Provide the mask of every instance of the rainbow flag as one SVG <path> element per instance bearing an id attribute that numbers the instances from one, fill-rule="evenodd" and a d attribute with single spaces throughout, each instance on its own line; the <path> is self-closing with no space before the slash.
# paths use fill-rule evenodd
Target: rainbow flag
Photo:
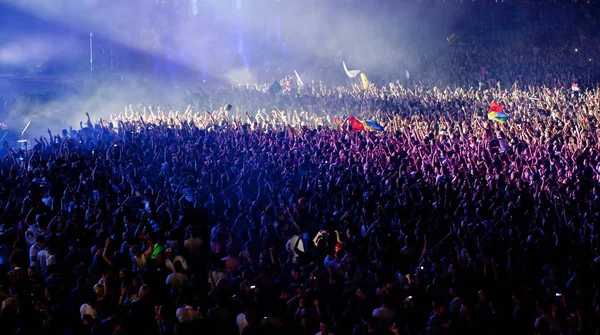
<path id="1" fill-rule="evenodd" d="M 498 112 L 498 113 L 503 111 L 504 106 L 496 103 L 495 102 L 491 102 L 490 107 L 490 111 L 488 112 Z"/>
<path id="2" fill-rule="evenodd" d="M 337 121 L 335 122 L 342 123 L 346 118 L 349 122 L 353 131 L 383 131 L 384 127 L 380 125 L 377 121 L 373 120 L 360 120 L 353 116 L 341 117 L 343 118 L 337 117 L 333 119 Z"/>
<path id="3" fill-rule="evenodd" d="M 504 107 L 503 105 L 498 104 L 494 102 L 491 102 L 490 107 L 490 109 L 488 113 L 488 119 L 491 120 L 504 124 L 509 118 L 507 114 L 502 112 Z"/>
<path id="4" fill-rule="evenodd" d="M 509 118 L 509 115 L 508 115 L 504 113 L 499 113 L 493 112 L 488 114 L 488 119 L 504 124 Z"/>
<path id="5" fill-rule="evenodd" d="M 364 121 L 365 126 L 369 128 L 369 130 L 374 131 L 383 131 L 384 129 L 384 127 L 382 126 L 374 120 L 366 120 L 368 121 Z"/>
<path id="6" fill-rule="evenodd" d="M 353 131 L 358 131 L 365 130 L 365 126 L 363 122 L 353 116 L 348 116 L 348 119 L 350 123 L 351 127 Z"/>

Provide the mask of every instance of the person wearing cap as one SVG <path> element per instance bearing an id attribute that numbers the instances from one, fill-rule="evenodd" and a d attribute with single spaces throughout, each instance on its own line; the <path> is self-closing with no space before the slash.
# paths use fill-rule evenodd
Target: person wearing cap
<path id="1" fill-rule="evenodd" d="M 175 255 L 175 253 L 172 248 L 167 248 L 166 251 L 166 257 L 165 266 L 173 273 L 175 273 L 175 269 L 174 265 L 178 260 L 181 264 L 184 272 L 187 271 L 188 267 L 187 268 L 187 263 L 184 257 L 180 255 Z"/>

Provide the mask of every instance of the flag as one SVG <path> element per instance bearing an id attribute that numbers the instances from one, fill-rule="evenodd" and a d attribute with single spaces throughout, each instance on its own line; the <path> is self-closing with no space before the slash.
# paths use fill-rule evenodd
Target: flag
<path id="1" fill-rule="evenodd" d="M 295 70 L 294 70 L 297 80 L 297 82 L 298 86 L 302 87 L 303 85 L 303 83 L 297 71 Z"/>
<path id="2" fill-rule="evenodd" d="M 406 75 L 406 79 L 409 80 L 410 78 L 410 74 L 408 70 L 406 70 L 405 75 Z"/>
<path id="3" fill-rule="evenodd" d="M 504 124 L 509 118 L 509 115 L 506 114 L 501 112 L 490 112 L 488 115 L 488 119 Z"/>
<path id="4" fill-rule="evenodd" d="M 495 102 L 491 102 L 490 107 L 490 109 L 488 113 L 488 119 L 491 120 L 504 124 L 509 118 L 509 115 L 502 113 L 504 106 L 496 103 Z"/>
<path id="5" fill-rule="evenodd" d="M 362 82 L 363 89 L 366 90 L 369 88 L 369 82 L 367 77 L 364 73 L 360 73 Z"/>
<path id="6" fill-rule="evenodd" d="M 367 127 L 368 127 L 373 131 L 383 131 L 384 129 L 384 127 L 382 126 L 374 120 L 367 120 L 365 123 Z"/>
<path id="7" fill-rule="evenodd" d="M 348 119 L 350 122 L 351 127 L 353 131 L 358 131 L 365 130 L 365 126 L 361 121 L 357 119 L 353 116 L 348 116 Z"/>
<path id="8" fill-rule="evenodd" d="M 361 70 L 348 70 L 348 69 L 344 61 L 343 62 L 343 66 L 346 73 L 349 78 L 354 78 L 359 74 L 361 73 Z"/>
<path id="9" fill-rule="evenodd" d="M 580 92 L 580 88 L 579 88 L 577 83 L 572 83 L 572 86 L 571 87 L 573 92 Z"/>
<path id="10" fill-rule="evenodd" d="M 493 112 L 502 112 L 504 106 L 496 103 L 495 102 L 491 102 L 490 107 L 490 113 Z"/>
<path id="11" fill-rule="evenodd" d="M 355 131 L 383 131 L 384 127 L 380 125 L 377 121 L 373 120 L 360 120 L 353 116 L 345 116 L 341 118 L 334 115 L 334 121 L 342 125 L 346 119 L 350 121 L 351 128 Z"/>

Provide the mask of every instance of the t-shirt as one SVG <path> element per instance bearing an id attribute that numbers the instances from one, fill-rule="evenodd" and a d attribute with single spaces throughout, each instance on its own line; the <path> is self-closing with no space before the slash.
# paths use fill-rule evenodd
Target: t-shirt
<path id="1" fill-rule="evenodd" d="M 152 253 L 150 255 L 150 259 L 154 260 L 160 252 L 164 250 L 164 247 L 158 244 L 155 244 L 153 248 Z"/>
<path id="2" fill-rule="evenodd" d="M 188 286 L 189 284 L 189 280 L 185 274 L 181 273 L 174 273 L 167 276 L 166 283 L 171 289 L 181 289 Z"/>
<path id="3" fill-rule="evenodd" d="M 185 259 L 182 256 L 178 255 L 171 262 L 170 258 L 165 261 L 165 265 L 171 272 L 175 272 L 174 265 L 175 262 L 180 261 L 180 262 L 182 265 L 183 270 L 186 271 L 187 269 L 187 263 Z"/>
<path id="4" fill-rule="evenodd" d="M 240 334 L 242 334 L 245 328 L 249 325 L 246 319 L 246 315 L 244 313 L 240 313 L 236 318 L 236 323 L 240 332 Z"/>
<path id="5" fill-rule="evenodd" d="M 46 265 L 48 266 L 52 265 L 56 265 L 57 262 L 56 257 L 55 255 L 48 255 L 48 257 L 46 259 Z"/>
<path id="6" fill-rule="evenodd" d="M 140 273 L 144 271 L 146 267 L 146 259 L 144 255 L 143 254 L 139 257 L 135 256 L 133 258 L 133 271 L 136 272 L 140 272 Z"/>
<path id="7" fill-rule="evenodd" d="M 40 272 L 43 276 L 44 275 L 46 274 L 47 264 L 48 253 L 46 249 L 39 251 L 37 255 L 38 262 L 40 266 Z"/>
<path id="8" fill-rule="evenodd" d="M 373 310 L 372 317 L 375 319 L 379 320 L 380 322 L 387 323 L 391 324 L 396 321 L 396 310 L 391 308 L 386 308 L 380 307 L 382 308 L 377 308 Z"/>
<path id="9" fill-rule="evenodd" d="M 296 253 L 296 248 L 301 252 L 305 252 L 304 245 L 302 240 L 298 235 L 294 235 L 287 241 L 286 245 L 286 249 L 290 251 L 291 253 L 292 259 L 297 259 L 300 255 Z"/>
<path id="10" fill-rule="evenodd" d="M 219 280 L 223 278 L 227 278 L 227 274 L 225 272 L 215 271 L 213 272 L 212 273 L 212 278 L 214 281 L 215 286 L 219 281 Z M 210 279 L 209 277 L 208 282 L 211 283 L 211 278 Z"/>
<path id="11" fill-rule="evenodd" d="M 195 237 L 197 238 L 191 238 L 187 240 L 184 242 L 184 246 L 189 252 L 193 252 L 200 249 L 202 246 L 203 241 L 202 240 L 200 237 Z"/>
<path id="12" fill-rule="evenodd" d="M 192 306 L 184 306 L 184 307 L 177 309 L 176 314 L 177 318 L 180 323 L 184 323 L 188 324 L 191 323 L 196 320 L 200 319 L 200 314 L 195 310 L 194 310 Z"/>

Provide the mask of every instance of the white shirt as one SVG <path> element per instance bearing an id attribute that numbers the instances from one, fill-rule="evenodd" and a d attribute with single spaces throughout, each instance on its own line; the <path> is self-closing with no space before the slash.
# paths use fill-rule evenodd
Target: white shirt
<path id="1" fill-rule="evenodd" d="M 178 255 L 171 262 L 170 258 L 165 261 L 165 265 L 170 271 L 174 273 L 175 271 L 174 267 L 174 263 L 177 261 L 180 261 L 182 265 L 183 271 L 187 271 L 187 263 L 185 259 L 182 256 Z"/>
<path id="2" fill-rule="evenodd" d="M 39 251 L 40 251 L 40 247 L 38 245 L 34 244 L 33 244 L 30 249 L 29 256 L 30 254 L 30 262 L 31 260 L 32 259 L 37 259 Z M 35 263 L 31 262 L 31 266 L 35 265 L 33 264 Z"/>
<path id="3" fill-rule="evenodd" d="M 243 331 L 248 325 L 248 323 L 246 319 L 246 315 L 243 313 L 241 313 L 237 316 L 236 321 L 237 325 L 240 332 L 241 335 Z"/>
<path id="4" fill-rule="evenodd" d="M 297 243 L 297 247 L 300 252 L 304 252 L 305 251 L 303 242 L 301 238 L 297 235 L 293 235 L 287 242 L 286 245 L 286 249 L 290 251 L 293 259 L 295 259 L 300 256 L 295 252 L 296 245 Z"/>
<path id="5" fill-rule="evenodd" d="M 184 306 L 184 307 L 177 309 L 176 314 L 177 317 L 180 323 L 191 323 L 196 320 L 200 319 L 200 314 L 196 311 L 194 310 L 192 306 Z"/>
<path id="6" fill-rule="evenodd" d="M 80 308 L 80 313 L 82 321 L 85 315 L 89 315 L 94 319 L 98 318 L 97 317 L 97 313 L 94 307 L 93 307 L 86 303 L 87 304 L 83 304 Z"/>
<path id="7" fill-rule="evenodd" d="M 31 225 L 27 231 L 25 235 L 25 240 L 26 238 L 27 245 L 32 247 L 35 246 L 36 242 L 37 228 L 35 225 Z M 33 257 L 35 257 L 35 255 L 30 255 Z M 36 254 L 37 256 L 37 251 Z"/>
<path id="8" fill-rule="evenodd" d="M 133 258 L 134 263 L 133 266 L 133 271 L 139 272 L 143 272 L 145 269 L 146 263 L 146 259 L 144 255 L 143 254 L 139 257 L 135 256 Z"/>
<path id="9" fill-rule="evenodd" d="M 189 285 L 189 280 L 185 274 L 181 273 L 174 273 L 167 276 L 166 283 L 171 289 L 180 289 L 185 287 Z"/>
<path id="10" fill-rule="evenodd" d="M 48 257 L 46 259 L 46 265 L 48 266 L 52 265 L 56 265 L 57 261 L 56 263 L 56 256 L 54 255 L 48 255 Z"/>
<path id="11" fill-rule="evenodd" d="M 212 278 L 214 281 L 214 283 L 216 286 L 220 279 L 228 277 L 227 276 L 227 274 L 225 272 L 215 271 L 213 272 L 212 273 Z M 208 282 L 211 283 L 211 278 L 210 279 L 209 277 Z"/>
<path id="12" fill-rule="evenodd" d="M 41 274 L 45 276 L 47 267 L 47 263 L 48 253 L 45 249 L 38 252 L 37 257 L 40 266 L 40 270 Z"/>

